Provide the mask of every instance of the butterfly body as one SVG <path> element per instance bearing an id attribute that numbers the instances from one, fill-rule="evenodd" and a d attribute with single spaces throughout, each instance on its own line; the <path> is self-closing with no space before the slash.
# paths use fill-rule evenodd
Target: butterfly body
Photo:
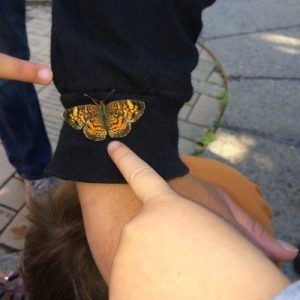
<path id="1" fill-rule="evenodd" d="M 141 101 L 128 99 L 126 100 L 119 100 L 113 101 L 105 105 L 103 101 L 98 104 L 91 104 L 76 106 L 65 110 L 64 115 L 64 120 L 71 126 L 77 130 L 83 129 L 84 135 L 89 139 L 95 141 L 100 141 L 105 140 L 108 134 L 112 138 L 118 138 L 126 136 L 131 130 L 131 123 L 135 122 L 143 115 L 145 108 L 145 103 Z"/>

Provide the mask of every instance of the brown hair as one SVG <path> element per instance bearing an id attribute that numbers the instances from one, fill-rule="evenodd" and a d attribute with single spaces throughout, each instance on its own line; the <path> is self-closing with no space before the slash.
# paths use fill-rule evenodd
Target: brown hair
<path id="1" fill-rule="evenodd" d="M 30 204 L 30 213 L 28 217 L 31 223 L 25 242 L 23 262 L 21 268 L 21 273 L 31 300 L 104 300 L 108 299 L 107 287 L 103 279 L 94 262 L 86 239 L 80 205 L 74 183 L 70 182 L 65 182 L 54 194 L 48 201 L 34 202 Z"/>

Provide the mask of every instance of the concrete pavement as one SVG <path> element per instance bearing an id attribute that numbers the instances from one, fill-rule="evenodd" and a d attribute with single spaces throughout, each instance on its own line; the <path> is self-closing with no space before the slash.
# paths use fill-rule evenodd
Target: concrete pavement
<path id="1" fill-rule="evenodd" d="M 227 0 L 217 2 L 204 12 L 204 30 L 200 39 L 217 54 L 225 67 L 230 83 L 230 100 L 219 129 L 216 141 L 210 144 L 209 148 L 205 155 L 224 161 L 231 164 L 260 186 L 266 198 L 272 205 L 274 212 L 274 227 L 277 238 L 285 240 L 295 244 L 300 243 L 300 107 L 300 3 L 296 0 L 287 0 L 243 1 Z M 283 264 L 283 270 L 292 279 L 297 279 L 290 264 Z"/>

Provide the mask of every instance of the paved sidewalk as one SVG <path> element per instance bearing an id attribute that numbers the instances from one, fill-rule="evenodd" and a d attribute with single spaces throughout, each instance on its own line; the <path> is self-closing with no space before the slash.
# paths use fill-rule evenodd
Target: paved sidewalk
<path id="1" fill-rule="evenodd" d="M 222 104 L 220 99 L 226 95 L 227 85 L 222 67 L 209 50 L 203 48 L 199 45 L 198 49 L 200 54 L 199 64 L 193 73 L 193 84 L 195 92 L 191 100 L 184 105 L 179 115 L 179 124 L 180 138 L 179 147 L 181 152 L 189 154 L 199 149 L 198 141 L 205 135 L 207 131 L 214 128 L 219 121 L 223 109 Z M 0 258 L 0 267 L 1 271 L 7 271 L 12 268 L 18 262 L 19 254 L 10 255 L 13 249 L 22 249 L 27 227 L 26 217 L 27 211 L 25 204 L 25 192 L 23 183 L 15 173 L 14 168 L 8 163 L 3 147 L 0 143 L 0 245 L 0 255 L 2 255 L 2 261 Z M 51 12 L 49 6 L 30 5 L 28 8 L 28 20 L 27 24 L 28 30 L 29 40 L 31 48 L 31 60 L 49 65 L 50 31 L 50 17 Z M 53 149 L 55 148 L 58 138 L 59 131 L 62 123 L 62 117 L 63 109 L 59 100 L 59 95 L 54 86 L 50 85 L 46 87 L 37 85 L 36 87 L 39 96 L 41 107 L 47 130 Z"/>
<path id="2" fill-rule="evenodd" d="M 201 40 L 219 56 L 226 69 L 230 82 L 230 100 L 218 133 L 216 141 L 212 143 L 205 155 L 230 163 L 259 185 L 273 208 L 273 221 L 276 237 L 292 243 L 300 245 L 300 69 L 300 5 L 299 0 L 264 0 L 242 1 L 229 0 L 218 1 L 204 12 L 204 29 Z M 292 280 L 297 278 L 290 264 L 283 264 L 283 270 Z"/>

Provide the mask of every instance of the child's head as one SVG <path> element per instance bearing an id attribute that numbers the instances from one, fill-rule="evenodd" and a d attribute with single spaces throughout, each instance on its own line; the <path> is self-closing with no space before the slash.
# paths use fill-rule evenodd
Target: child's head
<path id="1" fill-rule="evenodd" d="M 31 203 L 29 219 L 32 224 L 27 235 L 24 250 L 24 258 L 21 272 L 31 300 L 61 300 L 91 300 L 108 299 L 107 288 L 95 264 L 90 251 L 85 234 L 80 205 L 74 183 L 67 182 L 62 185 L 49 201 L 37 203 Z"/>

